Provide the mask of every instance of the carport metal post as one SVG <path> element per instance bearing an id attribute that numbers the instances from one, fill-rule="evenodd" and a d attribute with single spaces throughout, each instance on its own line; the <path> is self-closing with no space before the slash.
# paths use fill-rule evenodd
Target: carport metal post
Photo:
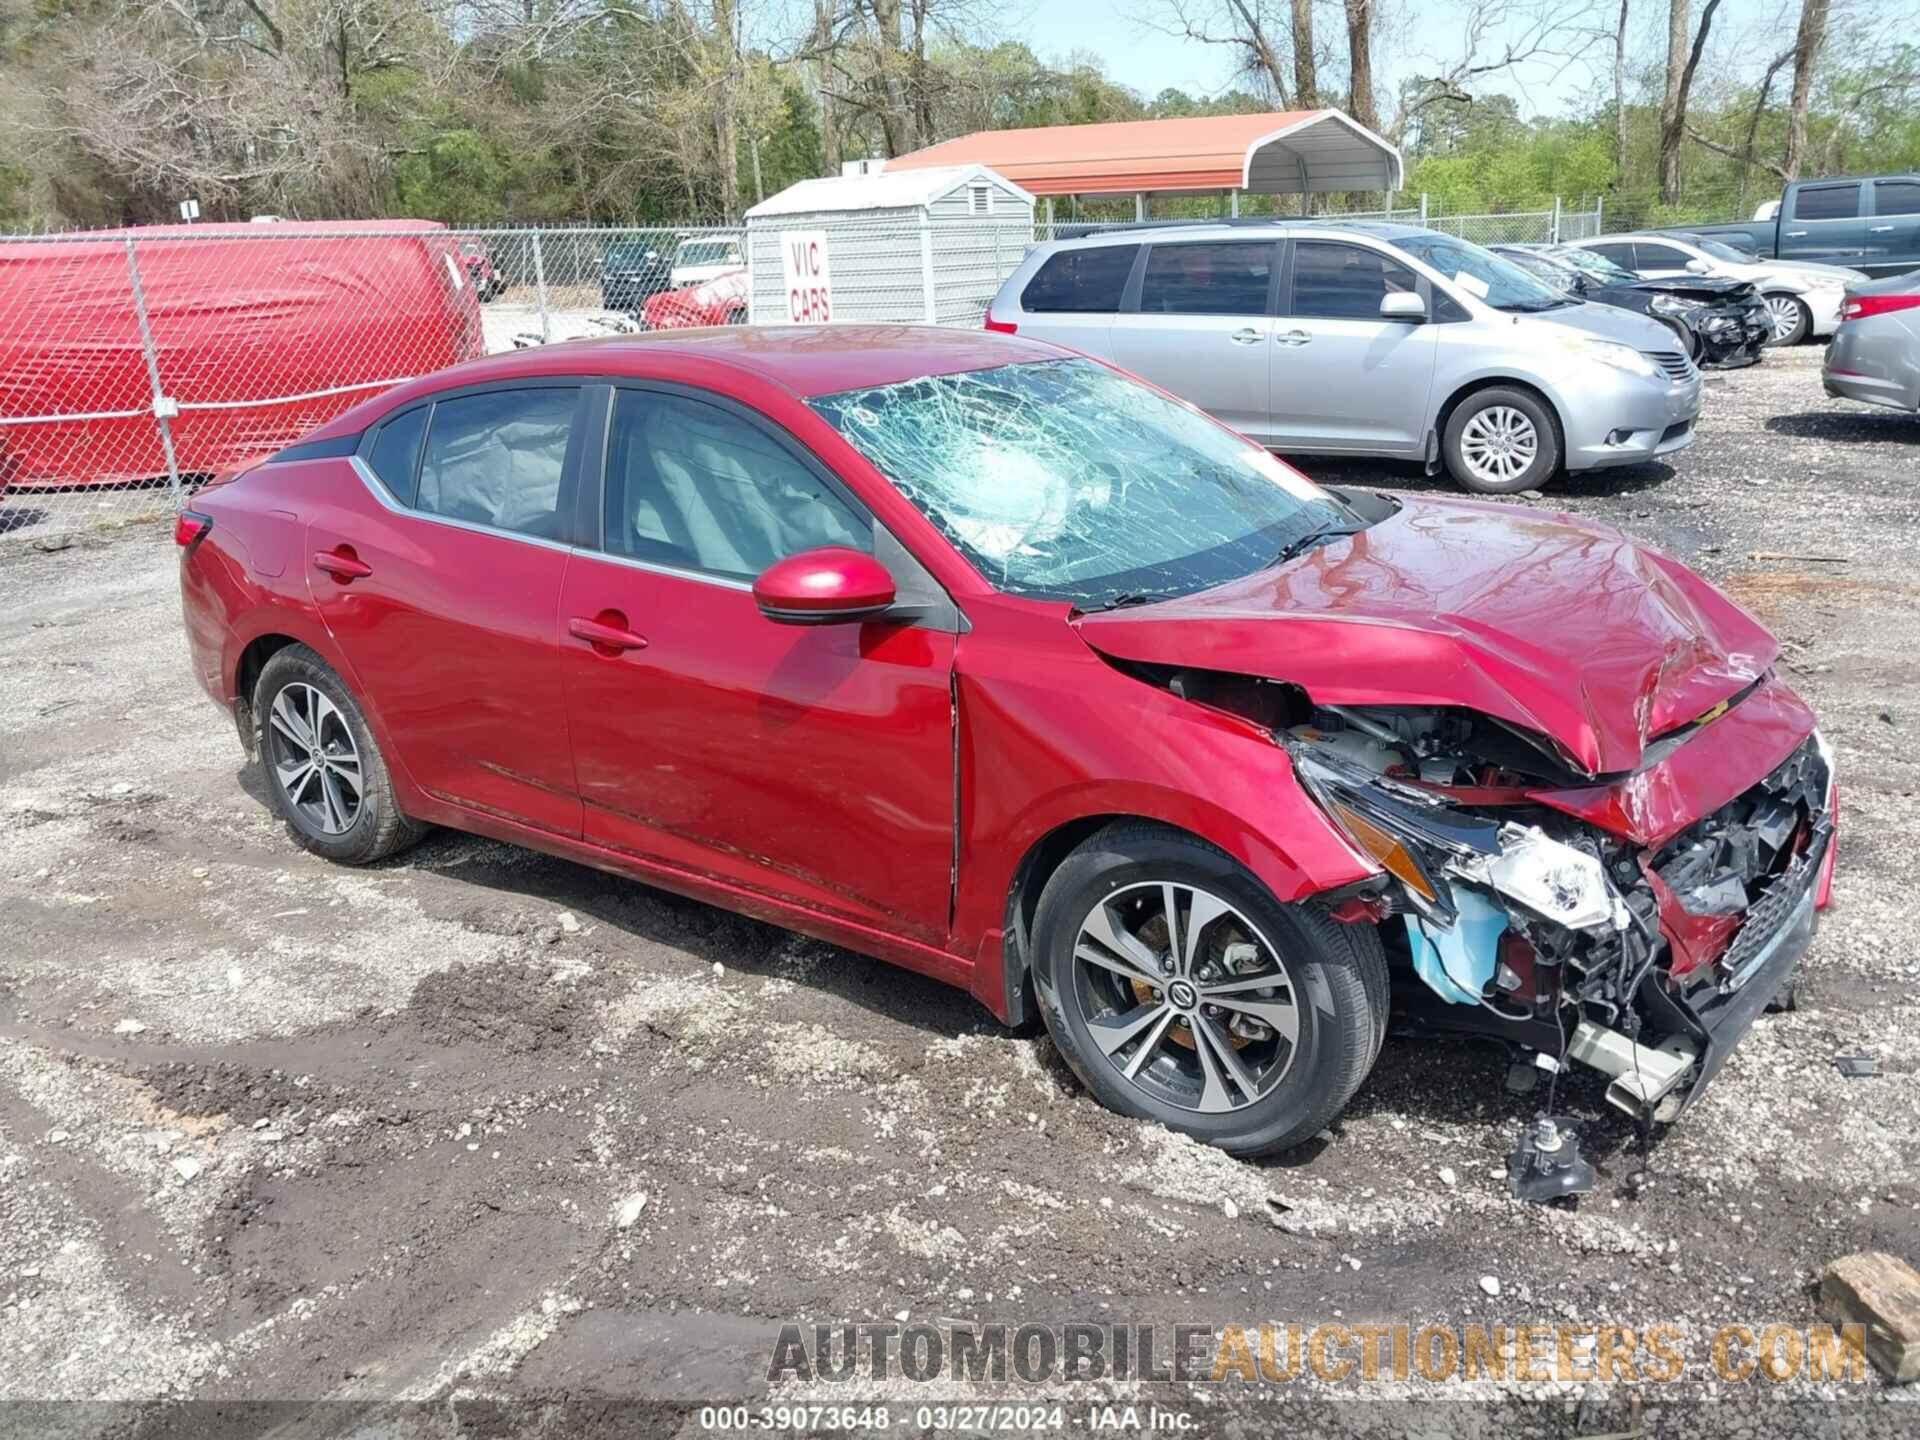
<path id="1" fill-rule="evenodd" d="M 150 325 L 132 236 L 127 236 L 125 246 L 133 302 L 151 389 L 153 413 L 161 441 L 169 480 L 171 498 L 176 510 L 180 507 L 181 484 L 170 428 L 170 417 L 178 412 L 177 402 L 164 394 L 157 362 L 157 353 Z"/>
<path id="2" fill-rule="evenodd" d="M 1553 206 L 1550 235 L 1550 242 L 1557 245 L 1561 240 L 1561 197 L 1556 193 Z"/>
<path id="3" fill-rule="evenodd" d="M 1419 202 L 1419 223 L 1422 228 L 1428 227 L 1428 197 L 1426 192 L 1421 192 Z"/>
<path id="4" fill-rule="evenodd" d="M 541 344 L 549 342 L 549 322 L 548 297 L 540 232 L 536 229 L 532 234 L 532 247 L 540 325 Z"/>

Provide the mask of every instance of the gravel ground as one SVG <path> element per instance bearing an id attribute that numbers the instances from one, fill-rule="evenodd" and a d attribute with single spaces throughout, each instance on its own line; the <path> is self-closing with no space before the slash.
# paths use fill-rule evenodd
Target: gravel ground
<path id="1" fill-rule="evenodd" d="M 427 1433 L 472 1421 L 489 1397 L 596 1396 L 590 1412 L 494 1414 L 497 1424 L 552 1433 L 698 1434 L 700 1401 L 890 1401 L 897 1429 L 920 1400 L 991 1396 L 1068 1401 L 1067 1427 L 1085 1430 L 1089 1399 L 1158 1406 L 1205 1434 L 1333 1431 L 1580 1434 L 1625 1430 L 1638 1403 L 1646 1433 L 1868 1433 L 1912 1414 L 1882 1382 L 1711 1383 L 1707 1338 L 1724 1323 L 1811 1325 L 1813 1280 L 1828 1259 L 1863 1248 L 1920 1255 L 1920 1009 L 1913 1000 L 1920 767 L 1904 743 L 1920 722 L 1919 423 L 1823 399 L 1811 347 L 1711 381 L 1699 443 L 1674 465 L 1570 479 L 1536 502 L 1613 522 L 1695 565 L 1770 622 L 1839 753 L 1845 791 L 1837 896 L 1810 957 L 1797 1012 L 1763 1019 L 1701 1103 L 1654 1144 L 1650 1188 L 1634 1191 L 1635 1138 L 1584 1081 L 1562 1087 L 1604 1174 L 1577 1209 L 1521 1207 L 1498 1178 L 1516 1127 L 1538 1101 L 1506 1093 L 1499 1052 L 1394 1039 L 1344 1119 L 1310 1146 L 1267 1164 L 1243 1163 L 1098 1108 L 1040 1038 L 1008 1035 L 964 995 L 900 970 L 546 857 L 448 832 L 369 871 L 330 868 L 287 843 L 227 725 L 190 682 L 169 543 L 149 527 L 86 536 L 58 554 L 0 540 L 0 1083 L 0 1399 L 67 1403 L 0 1411 L 35 1434 L 285 1425 L 288 1433 Z M 1682 1383 L 1327 1381 L 1186 1386 L 1123 1381 L 1044 1386 L 764 1379 L 781 1321 L 907 1321 L 1676 1325 L 1689 1360 Z M 1322 477 L 1428 490 L 1417 471 L 1307 463 Z M 1842 1079 L 1840 1052 L 1874 1053 L 1878 1077 Z M 281 1402 L 270 1411 L 210 1411 L 208 1400 Z"/>

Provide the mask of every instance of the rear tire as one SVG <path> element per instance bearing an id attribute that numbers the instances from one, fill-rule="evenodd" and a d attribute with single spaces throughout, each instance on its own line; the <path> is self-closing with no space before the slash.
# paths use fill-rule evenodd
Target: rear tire
<path id="1" fill-rule="evenodd" d="M 1764 342 L 1767 347 L 1787 347 L 1799 344 L 1807 338 L 1812 329 L 1812 318 L 1810 308 L 1798 297 L 1781 294 L 1770 294 L 1764 297 L 1773 325 L 1773 334 Z"/>
<path id="2" fill-rule="evenodd" d="M 1486 495 L 1509 495 L 1540 487 L 1557 474 L 1562 458 L 1557 422 L 1544 402 L 1530 391 L 1498 386 L 1476 391 L 1460 401 L 1449 417 L 1443 436 L 1442 452 L 1450 476 L 1466 490 Z"/>
<path id="3" fill-rule="evenodd" d="M 1258 1155 L 1290 1148 L 1314 1136 L 1339 1114 L 1365 1079 L 1384 1037 L 1389 985 L 1384 952 L 1373 927 L 1336 923 L 1315 905 L 1283 905 L 1231 857 L 1194 837 L 1143 822 L 1117 822 L 1095 834 L 1061 864 L 1042 891 L 1034 929 L 1033 975 L 1043 1018 L 1062 1056 L 1096 1098 L 1118 1113 L 1154 1121 L 1237 1155 Z M 1173 899 L 1174 925 L 1165 924 L 1167 898 Z"/>
<path id="4" fill-rule="evenodd" d="M 355 696 L 340 677 L 310 648 L 295 643 L 276 652 L 263 667 L 253 695 L 256 749 L 261 758 L 272 803 L 296 844 L 313 853 L 341 864 L 362 865 L 381 860 L 418 841 L 426 829 L 400 811 L 385 762 Z"/>

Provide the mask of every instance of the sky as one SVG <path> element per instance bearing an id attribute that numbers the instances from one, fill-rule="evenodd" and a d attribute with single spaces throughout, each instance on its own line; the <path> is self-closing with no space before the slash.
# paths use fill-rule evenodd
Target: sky
<path id="1" fill-rule="evenodd" d="M 1153 13 L 1154 0 L 1011 0 L 1001 13 L 1008 32 L 1026 39 L 1041 58 L 1058 62 L 1077 50 L 1097 54 L 1111 77 L 1150 98 L 1170 85 L 1197 95 L 1214 95 L 1233 87 L 1233 48 L 1189 40 L 1142 23 L 1135 16 Z M 1610 49 L 1598 45 L 1586 65 L 1539 61 L 1486 85 L 1515 95 L 1524 115 L 1559 114 L 1602 85 L 1610 89 Z M 1796 13 L 1791 0 L 1724 0 L 1716 17 L 1709 58 L 1720 65 L 1757 53 L 1764 41 L 1770 53 L 1791 39 L 1791 24 L 1778 25 L 1781 12 Z M 1404 68 L 1416 69 L 1421 58 L 1449 54 L 1460 46 L 1459 2 L 1423 7 L 1430 16 L 1437 10 L 1448 12 L 1394 40 L 1388 55 L 1375 60 L 1382 103 Z M 1665 4 L 1660 0 L 1634 0 L 1629 55 L 1653 55 L 1664 45 Z M 1493 31 L 1486 49 L 1502 43 L 1502 31 Z M 1617 11 L 1607 3 L 1608 25 Z M 1333 24 L 1333 15 L 1317 23 Z"/>

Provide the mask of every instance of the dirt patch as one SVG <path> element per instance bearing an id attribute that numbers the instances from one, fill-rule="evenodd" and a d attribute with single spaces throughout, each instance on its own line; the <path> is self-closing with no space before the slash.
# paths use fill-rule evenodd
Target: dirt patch
<path id="1" fill-rule="evenodd" d="M 427 1039 L 440 1044 L 475 1042 L 519 1054 L 584 1045 L 594 1031 L 598 1010 L 609 985 L 604 974 L 555 965 L 510 962 L 483 966 L 460 965 L 428 975 L 416 986 L 406 1013 Z"/>
<path id="2" fill-rule="evenodd" d="M 1797 570 L 1771 569 L 1739 571 L 1725 578 L 1721 587 L 1731 598 L 1770 622 L 1776 622 L 1805 605 L 1846 608 L 1873 605 L 1920 608 L 1920 585 L 1872 579 L 1847 574 L 1844 567 Z"/>

